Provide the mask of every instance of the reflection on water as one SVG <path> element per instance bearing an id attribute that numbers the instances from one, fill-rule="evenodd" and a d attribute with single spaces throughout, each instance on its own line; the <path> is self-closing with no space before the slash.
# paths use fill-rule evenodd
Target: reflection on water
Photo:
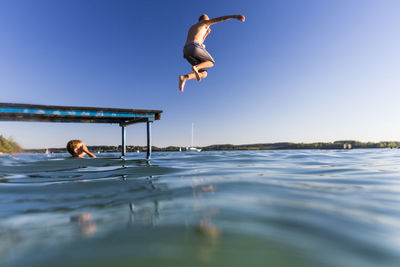
<path id="1" fill-rule="evenodd" d="M 71 222 L 77 222 L 78 225 L 81 233 L 86 236 L 90 236 L 92 234 L 96 231 L 96 224 L 95 222 L 91 222 L 92 215 L 89 213 L 82 213 L 76 216 L 70 216 Z"/>
<path id="2" fill-rule="evenodd" d="M 154 266 L 248 266 L 400 266 L 400 166 L 400 150 L 339 150 L 234 151 L 190 153 L 155 153 L 151 162 L 142 159 L 143 155 L 134 153 L 121 160 L 117 154 L 101 154 L 97 159 L 69 159 L 66 154 L 38 155 L 0 155 L 0 265 L 13 266 L 93 265 Z"/>

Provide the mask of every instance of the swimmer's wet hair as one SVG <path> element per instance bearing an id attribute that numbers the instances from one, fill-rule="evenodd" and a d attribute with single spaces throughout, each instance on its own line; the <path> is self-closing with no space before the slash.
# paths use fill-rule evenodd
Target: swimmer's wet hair
<path id="1" fill-rule="evenodd" d="M 66 147 L 69 153 L 74 156 L 76 153 L 75 154 L 75 149 L 79 147 L 83 142 L 80 140 L 71 140 L 68 142 Z"/>
<path id="2" fill-rule="evenodd" d="M 205 14 L 204 14 L 199 17 L 199 21 L 205 20 L 209 20 L 209 17 Z"/>

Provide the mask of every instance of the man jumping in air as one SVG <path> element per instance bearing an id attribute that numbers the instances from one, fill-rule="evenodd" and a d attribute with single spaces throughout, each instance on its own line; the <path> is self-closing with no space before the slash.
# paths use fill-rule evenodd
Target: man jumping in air
<path id="1" fill-rule="evenodd" d="M 207 72 L 206 68 L 213 67 L 215 62 L 214 60 L 205 48 L 204 41 L 207 36 L 211 31 L 210 26 L 216 23 L 232 19 L 237 19 L 244 22 L 246 18 L 242 15 L 234 15 L 224 16 L 212 19 L 211 19 L 205 14 L 199 17 L 199 22 L 195 24 L 190 27 L 185 45 L 183 50 L 184 56 L 193 67 L 192 68 L 193 72 L 186 75 L 179 75 L 179 90 L 183 93 L 184 86 L 187 80 L 194 79 L 196 78 L 199 82 L 203 78 L 207 78 Z"/>

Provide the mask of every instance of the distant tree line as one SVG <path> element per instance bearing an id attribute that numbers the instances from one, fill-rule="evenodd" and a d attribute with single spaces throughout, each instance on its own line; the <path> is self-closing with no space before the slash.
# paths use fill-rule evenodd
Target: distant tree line
<path id="1" fill-rule="evenodd" d="M 22 152 L 22 149 L 19 144 L 12 140 L 12 138 L 7 139 L 1 135 L 0 136 L 0 152 L 3 153 L 17 153 Z"/>
<path id="2" fill-rule="evenodd" d="M 258 144 L 238 145 L 227 144 L 219 145 L 212 145 L 201 148 L 206 151 L 209 150 L 252 150 L 291 149 L 343 149 L 345 144 L 351 144 L 351 148 L 396 148 L 400 147 L 400 142 L 396 141 L 367 142 L 362 142 L 351 140 L 342 140 L 344 141 L 326 142 L 302 143 L 291 143 L 287 142 L 277 143 L 266 143 Z"/>
<path id="3" fill-rule="evenodd" d="M 368 142 L 362 142 L 351 140 L 342 140 L 344 141 L 326 142 L 302 143 L 292 143 L 288 142 L 274 143 L 248 144 L 243 145 L 223 144 L 213 145 L 202 147 L 198 147 L 205 151 L 232 150 L 268 150 L 291 149 L 343 149 L 345 144 L 349 145 L 350 144 L 352 148 L 358 149 L 363 148 L 400 148 L 400 142 L 396 141 Z M 102 152 L 121 152 L 121 146 L 87 146 L 93 153 Z M 152 151 L 156 152 L 159 151 L 179 151 L 180 147 L 176 146 L 160 147 L 152 146 Z M 142 152 L 147 151 L 147 146 L 137 146 L 127 145 L 127 152 Z M 67 153 L 66 148 L 48 148 L 49 152 L 58 153 Z M 46 149 L 31 149 L 23 151 L 29 153 L 44 153 Z M 183 152 L 186 147 L 181 147 Z"/>

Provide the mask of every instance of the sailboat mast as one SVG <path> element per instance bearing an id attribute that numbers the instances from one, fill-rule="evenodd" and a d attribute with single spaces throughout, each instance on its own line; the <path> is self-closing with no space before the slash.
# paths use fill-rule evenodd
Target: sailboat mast
<path id="1" fill-rule="evenodd" d="M 192 133 L 191 146 L 194 147 L 194 123 L 192 123 Z"/>

